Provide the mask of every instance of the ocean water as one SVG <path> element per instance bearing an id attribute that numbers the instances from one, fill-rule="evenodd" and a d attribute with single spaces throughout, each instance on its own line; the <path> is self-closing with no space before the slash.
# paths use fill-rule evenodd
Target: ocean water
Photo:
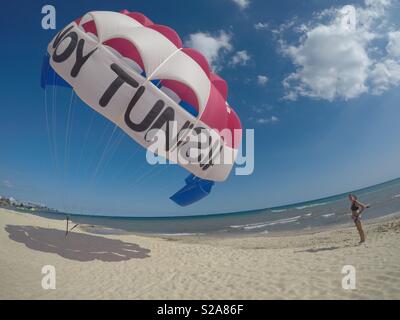
<path id="1" fill-rule="evenodd" d="M 208 216 L 157 218 L 139 218 L 69 215 L 73 223 L 85 224 L 85 230 L 97 234 L 118 234 L 129 233 L 150 234 L 170 236 L 213 235 L 227 236 L 232 235 L 261 234 L 272 234 L 280 232 L 301 231 L 309 231 L 317 228 L 333 226 L 339 224 L 352 223 L 351 217 L 350 206 L 347 193 L 323 199 L 274 208 Z M 400 212 L 400 179 L 352 192 L 358 196 L 360 201 L 371 206 L 363 215 L 364 220 L 376 218 Z M 65 220 L 67 215 L 63 213 L 34 212 L 33 214 L 53 219 Z"/>

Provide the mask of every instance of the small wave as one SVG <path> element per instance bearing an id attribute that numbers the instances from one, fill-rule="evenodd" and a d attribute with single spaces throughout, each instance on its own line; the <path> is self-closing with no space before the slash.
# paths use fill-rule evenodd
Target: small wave
<path id="1" fill-rule="evenodd" d="M 330 214 L 321 215 L 323 216 L 321 217 L 328 218 L 336 215 L 336 213 L 332 213 Z"/>
<path id="2" fill-rule="evenodd" d="M 272 210 L 273 213 L 278 213 L 285 212 L 288 210 L 286 209 L 278 209 L 280 210 L 276 209 L 278 210 Z"/>
<path id="3" fill-rule="evenodd" d="M 295 216 L 297 217 L 282 219 L 274 221 L 266 222 L 251 224 L 244 225 L 230 226 L 232 228 L 242 228 L 246 230 L 258 229 L 261 228 L 269 226 L 273 226 L 273 225 L 290 223 L 295 222 L 302 217 L 300 216 Z"/>
<path id="4" fill-rule="evenodd" d="M 166 233 L 162 234 L 159 235 L 163 236 L 193 236 L 204 235 L 204 233 Z"/>
<path id="5" fill-rule="evenodd" d="M 312 216 L 312 213 L 309 213 L 304 216 L 308 217 Z"/>
<path id="6" fill-rule="evenodd" d="M 328 203 L 318 203 L 316 204 L 311 204 L 309 205 L 296 207 L 296 209 L 301 210 L 308 208 L 312 208 L 313 207 L 326 205 Z"/>
<path id="7" fill-rule="evenodd" d="M 396 194 L 398 195 L 395 195 L 391 198 L 399 198 L 400 196 L 400 194 Z"/>
<path id="8" fill-rule="evenodd" d="M 229 228 L 234 228 L 235 229 L 242 228 L 246 226 L 249 226 L 247 225 L 231 225 L 233 226 L 229 226 Z"/>
<path id="9" fill-rule="evenodd" d="M 252 225 L 244 226 L 243 229 L 248 230 L 263 228 L 272 225 L 268 223 L 266 223 L 264 224 Z"/>

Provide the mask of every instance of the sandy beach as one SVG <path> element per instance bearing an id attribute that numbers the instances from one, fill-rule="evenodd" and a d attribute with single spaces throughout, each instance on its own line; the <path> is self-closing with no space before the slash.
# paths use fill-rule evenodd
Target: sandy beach
<path id="1" fill-rule="evenodd" d="M 350 225 L 313 233 L 297 235 L 236 237 L 227 238 L 195 237 L 167 238 L 132 235 L 98 235 L 87 233 L 79 226 L 65 239 L 65 222 L 47 219 L 33 215 L 0 209 L 0 299 L 400 299 L 400 219 L 398 215 L 364 223 L 368 242 L 364 245 L 358 245 L 358 236 L 355 228 Z M 346 290 L 342 289 L 342 267 L 350 264 L 356 268 L 356 290 Z M 44 290 L 41 285 L 43 275 L 41 271 L 44 265 L 54 266 L 56 271 L 56 290 Z"/>

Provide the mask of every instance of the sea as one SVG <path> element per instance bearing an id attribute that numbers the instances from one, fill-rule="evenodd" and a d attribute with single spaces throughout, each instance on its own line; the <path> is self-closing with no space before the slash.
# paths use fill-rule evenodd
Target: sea
<path id="1" fill-rule="evenodd" d="M 346 193 L 321 199 L 278 207 L 241 212 L 197 216 L 179 217 L 164 217 L 160 218 L 152 217 L 140 218 L 81 215 L 54 212 L 26 211 L 32 214 L 52 219 L 66 220 L 67 215 L 71 220 L 71 224 L 79 224 L 85 231 L 96 234 L 126 234 L 130 233 L 172 237 L 198 236 L 271 235 L 282 233 L 311 231 L 332 226 L 352 223 L 348 193 Z M 400 178 L 395 180 L 352 192 L 357 195 L 362 203 L 370 205 L 364 212 L 362 216 L 363 221 L 400 213 Z"/>

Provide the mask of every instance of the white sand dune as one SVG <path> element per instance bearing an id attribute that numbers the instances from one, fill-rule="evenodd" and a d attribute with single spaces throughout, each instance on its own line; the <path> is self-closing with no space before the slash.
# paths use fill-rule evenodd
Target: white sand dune
<path id="1" fill-rule="evenodd" d="M 368 244 L 358 246 L 358 236 L 354 227 L 339 227 L 333 230 L 301 235 L 219 238 L 203 237 L 162 238 L 131 235 L 92 235 L 78 228 L 66 239 L 64 235 L 65 222 L 0 209 L 0 299 L 400 299 L 400 218 L 393 218 L 372 222 L 365 226 Z M 56 269 L 56 290 L 45 290 L 41 288 L 42 275 L 41 270 L 44 265 L 53 265 Z M 356 267 L 356 290 L 342 290 L 342 268 L 345 264 Z"/>

